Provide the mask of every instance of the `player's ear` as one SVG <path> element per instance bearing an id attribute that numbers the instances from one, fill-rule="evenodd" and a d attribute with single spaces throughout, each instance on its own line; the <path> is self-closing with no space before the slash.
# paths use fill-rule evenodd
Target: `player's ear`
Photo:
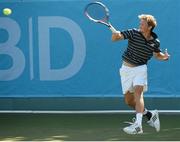
<path id="1" fill-rule="evenodd" d="M 151 31 L 153 27 L 151 26 L 150 26 L 147 28 Z"/>

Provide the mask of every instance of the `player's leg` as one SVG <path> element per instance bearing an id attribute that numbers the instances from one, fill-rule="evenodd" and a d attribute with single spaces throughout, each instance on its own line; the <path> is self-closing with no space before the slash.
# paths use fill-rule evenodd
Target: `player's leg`
<path id="1" fill-rule="evenodd" d="M 136 75 L 135 80 L 134 78 L 133 85 L 136 86 L 143 86 L 143 92 L 146 91 L 147 91 L 147 66 L 144 65 L 140 67 L 135 71 Z M 151 111 L 146 111 L 146 108 L 145 111 L 143 109 L 145 115 L 148 119 L 149 120 L 148 123 L 150 126 L 155 127 L 156 131 L 159 131 L 160 129 L 160 124 L 158 112 L 159 111 L 155 110 L 150 112 Z M 136 100 L 136 103 L 137 103 L 138 100 L 142 102 L 139 102 L 142 104 L 138 105 L 136 104 L 136 109 L 137 111 L 141 111 L 142 112 L 141 108 L 142 109 L 143 108 L 139 105 L 142 105 L 144 102 L 143 96 L 142 95 L 142 99 L 137 98 L 139 99 Z M 136 92 L 135 90 L 135 92 L 139 94 L 138 92 L 139 92 L 137 88 L 135 87 Z M 138 97 L 136 94 L 135 93 L 135 97 Z M 140 106 L 140 108 L 137 108 L 137 106 Z M 142 87 L 140 90 L 141 92 Z"/>
<path id="2" fill-rule="evenodd" d="M 135 110 L 136 102 L 135 101 L 134 92 L 132 93 L 129 91 L 127 91 L 124 95 L 125 103 L 129 106 Z M 152 114 L 152 113 L 145 108 L 143 114 L 143 116 L 145 116 L 149 122 L 150 118 L 151 120 Z"/>
<path id="3" fill-rule="evenodd" d="M 124 99 L 126 104 L 132 108 L 135 109 L 135 104 L 136 106 L 134 95 L 134 93 L 132 93 L 129 91 L 127 91 L 124 95 Z"/>
<path id="4" fill-rule="evenodd" d="M 130 92 L 133 92 L 133 79 L 134 77 L 132 68 L 122 65 L 121 69 L 120 67 L 121 84 L 122 90 L 124 95 L 124 99 L 125 103 L 134 109 L 135 109 L 135 101 L 133 93 Z"/>
<path id="5" fill-rule="evenodd" d="M 123 129 L 126 133 L 131 134 L 136 134 L 143 133 L 142 128 L 142 120 L 144 109 L 144 102 L 143 93 L 145 90 L 146 89 L 145 86 L 147 86 L 147 66 L 145 65 L 141 65 L 143 66 L 140 66 L 133 68 L 133 75 L 134 73 L 133 82 L 133 88 L 135 104 L 136 115 L 136 119 L 135 123 L 134 123 L 131 125 L 127 127 L 126 127 Z"/>
<path id="6" fill-rule="evenodd" d="M 159 115 L 157 110 L 150 111 L 145 108 L 144 107 L 143 116 L 144 116 L 146 117 L 148 121 L 147 122 L 150 126 L 155 128 L 157 132 L 160 131 L 160 124 Z M 128 92 L 124 95 L 125 99 L 125 103 L 132 108 L 135 109 L 136 104 L 135 100 L 134 93 L 129 92 L 131 91 L 126 91 Z M 139 117 L 139 116 L 140 115 L 136 116 Z M 139 122 L 139 119 L 138 120 Z"/>
<path id="7" fill-rule="evenodd" d="M 140 126 L 142 127 L 142 118 L 144 110 L 144 103 L 143 90 L 143 86 L 138 86 L 140 85 L 134 87 L 135 89 L 134 95 L 136 104 L 135 106 L 136 114 L 136 123 Z"/>
<path id="8" fill-rule="evenodd" d="M 136 115 L 136 119 L 135 123 L 134 123 L 131 125 L 127 127 L 126 127 L 123 129 L 126 133 L 131 134 L 139 134 L 143 133 L 142 126 L 142 118 L 144 109 L 144 105 L 143 90 L 143 86 L 135 86 L 134 89 L 134 93 L 135 105 Z"/>
<path id="9" fill-rule="evenodd" d="M 145 108 L 143 114 L 143 116 L 145 116 L 149 122 L 150 118 L 151 120 L 152 115 L 151 111 L 147 110 L 147 108 Z"/>

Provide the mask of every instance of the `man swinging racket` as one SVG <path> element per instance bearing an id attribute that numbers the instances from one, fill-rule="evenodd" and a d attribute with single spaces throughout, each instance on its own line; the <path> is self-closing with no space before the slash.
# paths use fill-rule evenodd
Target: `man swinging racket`
<path id="1" fill-rule="evenodd" d="M 153 30 L 156 26 L 157 25 L 156 20 L 152 15 L 143 14 L 138 16 L 140 20 L 140 24 L 139 29 L 131 29 L 119 32 L 120 31 L 112 33 L 112 41 L 116 41 L 126 39 L 128 40 L 128 46 L 123 55 L 122 56 L 123 61 L 122 66 L 120 69 L 120 72 L 122 88 L 125 99 L 126 104 L 136 110 L 136 121 L 129 126 L 123 129 L 125 133 L 132 134 L 139 134 L 143 133 L 142 124 L 142 119 L 143 115 L 147 117 L 148 121 L 148 124 L 153 127 L 155 127 L 156 131 L 160 131 L 160 122 L 157 110 L 152 111 L 148 111 L 144 106 L 144 103 L 143 92 L 147 91 L 147 63 L 151 58 L 153 56 L 159 60 L 164 60 L 162 61 L 168 60 L 170 55 L 168 54 L 167 50 L 163 53 L 161 52 L 160 47 L 160 43 L 157 36 L 153 31 Z"/>

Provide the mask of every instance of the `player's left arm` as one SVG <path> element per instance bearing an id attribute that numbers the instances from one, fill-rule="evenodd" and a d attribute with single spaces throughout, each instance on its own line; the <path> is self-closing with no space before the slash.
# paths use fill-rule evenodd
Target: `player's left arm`
<path id="1" fill-rule="evenodd" d="M 160 60 L 164 60 L 164 61 L 169 59 L 170 56 L 168 52 L 167 53 L 167 48 L 164 53 L 162 52 L 154 52 L 153 54 L 156 59 Z"/>

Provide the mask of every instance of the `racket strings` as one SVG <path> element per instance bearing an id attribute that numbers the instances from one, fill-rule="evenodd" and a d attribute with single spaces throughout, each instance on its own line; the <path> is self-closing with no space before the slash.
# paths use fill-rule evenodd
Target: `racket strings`
<path id="1" fill-rule="evenodd" d="M 90 18 L 94 20 L 97 20 L 106 22 L 108 20 L 107 16 L 107 12 L 104 7 L 98 4 L 91 4 L 93 5 L 89 5 L 86 10 L 87 13 Z"/>

